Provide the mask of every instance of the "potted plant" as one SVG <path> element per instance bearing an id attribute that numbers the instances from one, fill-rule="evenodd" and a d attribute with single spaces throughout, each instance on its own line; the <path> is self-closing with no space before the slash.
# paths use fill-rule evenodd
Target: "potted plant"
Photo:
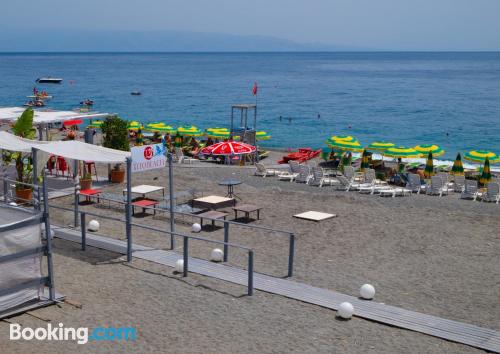
<path id="1" fill-rule="evenodd" d="M 80 186 L 81 190 L 87 190 L 92 189 L 92 178 L 90 172 L 85 171 L 81 179 L 80 177 Z"/>
<path id="2" fill-rule="evenodd" d="M 14 162 L 17 175 L 16 180 L 17 181 L 15 190 L 17 199 L 16 202 L 26 202 L 32 200 L 32 187 L 27 185 L 33 182 L 32 177 L 33 167 L 31 155 L 18 152 L 4 151 L 2 157 L 4 164 L 7 165 Z M 33 139 L 36 135 L 36 131 L 33 127 L 33 118 L 34 114 L 33 109 L 29 108 L 24 111 L 20 117 L 12 127 L 13 133 L 17 136 L 28 139 Z"/>
<path id="3" fill-rule="evenodd" d="M 104 137 L 103 142 L 103 146 L 108 148 L 125 151 L 130 151 L 130 146 L 128 136 L 127 121 L 123 120 L 117 116 L 113 116 L 106 119 L 101 127 Z M 125 172 L 121 164 L 116 164 L 110 172 L 110 178 L 113 183 L 123 183 L 125 176 Z"/>

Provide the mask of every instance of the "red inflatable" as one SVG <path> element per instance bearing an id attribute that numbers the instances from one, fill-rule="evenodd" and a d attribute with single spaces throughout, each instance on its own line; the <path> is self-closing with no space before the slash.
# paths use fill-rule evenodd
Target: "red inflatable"
<path id="1" fill-rule="evenodd" d="M 284 156 L 283 157 L 282 159 L 277 162 L 280 164 L 284 164 L 291 160 L 294 160 L 300 163 L 302 163 L 308 160 L 312 159 L 316 157 L 320 154 L 322 150 L 321 149 L 315 150 L 310 149 L 312 148 L 299 148 L 297 152 L 294 152 Z"/>

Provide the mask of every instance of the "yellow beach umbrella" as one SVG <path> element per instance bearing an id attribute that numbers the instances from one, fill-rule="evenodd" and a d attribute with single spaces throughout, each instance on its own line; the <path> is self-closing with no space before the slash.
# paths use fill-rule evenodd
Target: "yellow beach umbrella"
<path id="1" fill-rule="evenodd" d="M 257 131 L 256 134 L 256 140 L 267 140 L 271 139 L 271 135 L 270 135 L 265 131 Z"/>
<path id="2" fill-rule="evenodd" d="M 142 129 L 142 124 L 137 121 L 130 121 L 128 124 L 128 130 L 137 130 Z"/>
<path id="3" fill-rule="evenodd" d="M 383 152 L 388 149 L 397 146 L 393 143 L 384 141 L 376 141 L 367 146 L 366 149 L 370 151 Z"/>
<path id="4" fill-rule="evenodd" d="M 398 146 L 400 147 L 394 147 L 390 148 L 385 151 L 385 155 L 390 157 L 397 158 L 418 158 L 422 155 L 419 152 L 412 148 L 408 148 L 403 146 Z"/>
<path id="5" fill-rule="evenodd" d="M 178 128 L 177 130 L 180 135 L 189 136 L 199 136 L 203 135 L 202 131 L 200 130 L 196 127 L 192 125 L 187 125 L 189 126 L 183 126 Z"/>
<path id="6" fill-rule="evenodd" d="M 490 165 L 488 157 L 486 157 L 484 164 L 483 170 L 479 181 L 482 185 L 486 185 L 492 178 L 490 167 Z"/>
<path id="7" fill-rule="evenodd" d="M 484 163 L 488 157 L 488 159 L 490 163 L 495 163 L 500 162 L 500 156 L 493 152 L 485 150 L 474 150 L 468 152 L 464 155 L 464 159 L 474 162 L 479 163 Z"/>
<path id="8" fill-rule="evenodd" d="M 348 135 L 334 135 L 330 137 L 329 140 L 339 140 L 351 142 L 356 141 L 358 140 L 352 136 Z"/>
<path id="9" fill-rule="evenodd" d="M 332 149 L 337 150 L 346 151 L 361 152 L 363 151 L 363 147 L 361 145 L 358 141 L 351 141 L 337 140 L 329 139 L 326 142 Z"/>
<path id="10" fill-rule="evenodd" d="M 442 148 L 437 145 L 429 144 L 422 144 L 414 147 L 415 150 L 421 153 L 422 157 L 428 156 L 427 155 L 431 152 L 434 157 L 437 157 L 442 155 L 446 152 Z"/>

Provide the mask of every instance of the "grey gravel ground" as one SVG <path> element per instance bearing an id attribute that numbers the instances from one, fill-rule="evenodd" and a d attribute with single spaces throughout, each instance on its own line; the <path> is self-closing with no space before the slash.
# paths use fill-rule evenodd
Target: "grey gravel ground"
<path id="1" fill-rule="evenodd" d="M 244 183 L 234 188 L 243 201 L 263 206 L 262 220 L 250 223 L 293 231 L 297 238 L 294 280 L 356 296 L 361 283 L 371 283 L 377 288 L 376 301 L 413 310 L 500 330 L 500 270 L 499 253 L 500 205 L 460 200 L 456 194 L 441 198 L 422 195 L 402 198 L 385 198 L 335 191 L 330 187 L 319 188 L 252 176 L 253 169 L 198 164 L 198 166 L 175 166 L 176 191 L 196 186 L 208 194 L 225 195 L 225 188 L 216 184 L 221 178 L 236 177 Z M 13 342 L 6 340 L 8 324 L 0 321 L 0 342 L 3 352 L 67 352 L 74 349 L 85 352 L 163 352 L 167 353 L 232 352 L 346 352 L 400 352 L 421 353 L 436 352 L 471 353 L 479 350 L 428 336 L 356 318 L 349 321 L 336 320 L 334 311 L 258 291 L 253 298 L 246 297 L 243 287 L 192 274 L 185 280 L 173 274 L 171 268 L 137 260 L 130 265 L 119 261 L 119 255 L 90 248 L 84 255 L 75 244 L 57 240 L 55 260 L 58 290 L 82 305 L 81 310 L 68 304 L 32 311 L 37 317 L 79 326 L 115 325 L 136 326 L 140 334 L 136 343 L 94 343 L 83 346 L 58 342 Z M 286 275 L 287 238 L 279 234 L 256 231 L 243 227 L 233 227 L 230 241 L 256 249 L 256 271 L 279 276 Z M 134 242 L 159 248 L 169 248 L 168 237 L 134 228 Z M 336 213 L 336 218 L 318 223 L 295 219 L 291 215 L 308 210 Z M 134 184 L 166 185 L 166 171 L 153 171 L 134 176 Z M 101 220 L 101 233 L 124 240 L 123 225 Z M 167 217 L 135 217 L 134 222 L 168 229 Z M 192 242 L 191 255 L 206 259 L 212 247 L 200 242 Z M 106 215 L 119 215 L 119 209 L 92 205 L 83 208 Z M 29 325 L 43 325 L 41 320 L 27 314 L 9 320 Z M 232 250 L 229 261 L 236 266 L 246 266 L 246 254 Z M 52 221 L 65 226 L 73 220 L 69 213 L 53 212 Z M 206 228 L 199 236 L 222 240 L 222 230 Z M 192 218 L 179 219 L 178 230 L 189 234 Z M 70 207 L 71 198 L 60 198 L 52 202 Z M 122 186 L 104 187 L 118 193 Z"/>

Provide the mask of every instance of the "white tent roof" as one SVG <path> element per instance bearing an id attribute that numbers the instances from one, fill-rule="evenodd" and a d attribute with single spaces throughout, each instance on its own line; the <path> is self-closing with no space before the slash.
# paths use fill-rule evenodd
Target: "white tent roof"
<path id="1" fill-rule="evenodd" d="M 125 162 L 126 158 L 131 156 L 131 153 L 107 148 L 77 141 L 57 141 L 51 142 L 30 140 L 21 138 L 4 131 L 0 131 L 0 149 L 25 152 L 30 152 L 35 148 L 46 153 L 64 157 L 64 158 L 85 161 L 89 161 L 109 163 L 118 163 Z"/>
<path id="2" fill-rule="evenodd" d="M 103 118 L 110 115 L 107 113 L 80 113 L 72 111 L 39 110 L 34 110 L 34 114 L 33 123 L 36 125 L 46 123 L 63 122 L 68 120 L 79 119 Z M 18 119 L 25 109 L 21 107 L 0 107 L 0 121 L 5 120 L 10 121 L 14 121 Z"/>

